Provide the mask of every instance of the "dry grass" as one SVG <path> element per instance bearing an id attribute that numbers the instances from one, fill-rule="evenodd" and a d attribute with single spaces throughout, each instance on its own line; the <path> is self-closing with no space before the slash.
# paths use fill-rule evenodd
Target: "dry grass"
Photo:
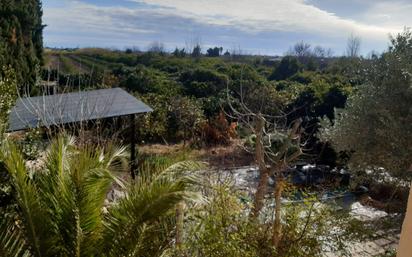
<path id="1" fill-rule="evenodd" d="M 203 161 L 207 162 L 210 166 L 220 168 L 230 168 L 235 167 L 246 166 L 250 165 L 254 163 L 254 156 L 246 151 L 241 147 L 239 146 L 240 142 L 238 141 L 233 141 L 231 145 L 225 146 L 217 146 L 199 149 L 193 149 L 186 147 L 182 144 L 166 145 L 160 144 L 144 145 L 139 147 L 139 153 L 145 155 L 175 155 L 181 153 L 186 153 L 189 159 Z"/>
<path id="2" fill-rule="evenodd" d="M 174 144 L 170 145 L 160 144 L 150 144 L 146 145 L 141 145 L 138 147 L 139 151 L 139 153 L 143 154 L 152 155 L 168 155 L 176 153 L 178 153 L 185 150 L 185 147 L 181 144 Z"/>

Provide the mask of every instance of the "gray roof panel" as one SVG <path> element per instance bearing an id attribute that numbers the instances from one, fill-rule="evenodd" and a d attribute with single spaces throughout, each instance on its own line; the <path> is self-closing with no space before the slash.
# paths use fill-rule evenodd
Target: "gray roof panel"
<path id="1" fill-rule="evenodd" d="M 122 89 L 120 88 L 112 88 L 110 89 L 104 89 L 88 91 L 33 97 L 19 98 L 11 111 L 9 118 L 9 127 L 8 131 L 15 131 L 38 127 L 46 127 L 75 122 L 105 118 L 135 114 L 151 112 L 151 108 Z"/>

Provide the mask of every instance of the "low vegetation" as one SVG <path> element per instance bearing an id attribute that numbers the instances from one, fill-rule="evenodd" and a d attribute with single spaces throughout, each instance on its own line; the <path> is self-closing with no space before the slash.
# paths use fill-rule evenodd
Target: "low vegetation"
<path id="1" fill-rule="evenodd" d="M 359 56 L 359 40 L 352 36 L 348 42 L 347 56 L 336 57 L 328 50 L 302 42 L 295 44 L 284 57 L 275 59 L 265 56 L 240 55 L 241 51 L 232 53 L 218 46 L 202 50 L 199 44 L 190 51 L 177 48 L 169 54 L 161 42 L 153 43 L 148 51 L 95 49 L 42 49 L 41 1 L 32 0 L 0 2 L 0 40 L 0 57 L 0 256 L 247 256 L 324 256 L 328 251 L 349 257 L 348 245 L 368 238 L 379 229 L 400 228 L 399 212 L 405 209 L 410 173 L 412 108 L 411 73 L 412 33 L 408 29 L 391 39 L 390 47 L 386 52 L 366 58 Z M 132 132 L 126 123 L 105 127 L 104 134 L 92 125 L 79 131 L 68 129 L 58 132 L 41 128 L 20 134 L 6 133 L 8 114 L 19 94 L 27 90 L 32 96 L 44 93 L 45 82 L 53 82 L 58 93 L 102 88 L 121 87 L 151 106 L 155 111 L 136 118 L 136 130 Z M 367 205 L 392 213 L 385 219 L 367 221 L 356 219 L 347 209 L 323 199 L 337 192 L 367 200 Z M 294 184 L 291 175 L 301 163 L 320 165 L 336 177 L 351 173 L 351 184 L 332 179 L 319 183 Z M 226 177 L 230 173 L 220 168 L 224 158 L 231 159 L 231 166 L 257 166 L 256 180 L 245 188 L 238 187 L 236 176 Z M 128 177 L 129 163 L 126 146 L 129 133 L 135 133 L 141 147 L 138 163 L 138 175 L 134 181 Z M 379 171 L 390 183 L 379 177 L 375 171 Z"/>

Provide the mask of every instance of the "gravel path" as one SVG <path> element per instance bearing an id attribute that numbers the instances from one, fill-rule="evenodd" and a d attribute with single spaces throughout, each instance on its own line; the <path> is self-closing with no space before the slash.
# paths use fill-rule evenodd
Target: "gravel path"
<path id="1" fill-rule="evenodd" d="M 396 250 L 399 240 L 400 235 L 398 231 L 378 231 L 377 234 L 378 239 L 363 242 L 355 243 L 348 245 L 348 249 L 350 253 L 350 256 L 355 257 L 367 257 L 388 256 L 392 255 L 385 255 L 385 253 L 392 253 Z M 341 255 L 334 253 L 326 253 L 324 257 L 341 257 Z"/>

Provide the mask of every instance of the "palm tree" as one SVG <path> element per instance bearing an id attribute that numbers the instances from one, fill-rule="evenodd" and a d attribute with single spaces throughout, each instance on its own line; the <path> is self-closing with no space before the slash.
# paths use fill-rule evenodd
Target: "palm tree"
<path id="1" fill-rule="evenodd" d="M 27 168 L 21 153 L 13 143 L 5 142 L 0 152 L 1 167 L 9 173 L 17 205 L 17 218 L 11 218 L 0 221 L 0 256 L 31 256 L 35 257 L 64 256 L 159 256 L 172 244 L 175 205 L 184 200 L 194 199 L 197 195 L 188 188 L 197 180 L 188 171 L 199 167 L 197 163 L 185 162 L 177 163 L 169 168 L 158 171 L 142 171 L 134 183 L 128 183 L 115 177 L 113 172 L 122 170 L 126 150 L 122 147 L 109 146 L 103 149 L 97 149 L 93 147 L 76 147 L 74 138 L 69 136 L 60 136 L 51 143 L 44 161 L 44 168 L 34 171 Z M 115 182 L 125 192 L 124 196 L 105 208 L 105 200 L 108 192 Z"/>

